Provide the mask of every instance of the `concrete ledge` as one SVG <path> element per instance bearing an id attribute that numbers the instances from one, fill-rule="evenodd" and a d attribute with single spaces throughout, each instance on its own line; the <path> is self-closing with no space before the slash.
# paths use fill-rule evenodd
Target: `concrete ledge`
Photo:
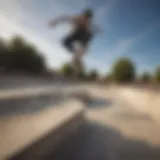
<path id="1" fill-rule="evenodd" d="M 76 91 L 71 88 L 63 88 L 63 87 L 58 90 L 58 88 L 54 87 L 49 87 L 51 88 L 45 87 L 41 88 L 31 88 L 25 89 L 13 90 L 2 92 L 0 92 L 0 117 L 3 116 L 3 117 L 6 116 L 23 114 L 36 112 L 38 110 L 42 109 L 48 105 L 48 108 L 52 103 L 54 106 L 58 106 L 62 103 L 68 99 L 73 99 L 73 98 L 81 101 L 85 101 L 89 99 L 89 97 L 85 90 L 76 89 Z"/>
<path id="2" fill-rule="evenodd" d="M 75 91 L 74 92 L 73 88 L 63 88 L 47 87 L 41 87 L 37 88 L 26 88 L 13 90 L 3 91 L 0 92 L 0 101 L 11 100 L 13 100 L 27 98 L 37 97 L 43 95 L 53 95 L 57 97 L 62 96 L 70 97 L 81 98 L 83 99 L 89 96 L 89 94 L 83 89 L 78 89 Z"/>
<path id="3" fill-rule="evenodd" d="M 4 91 L 0 92 L 0 100 L 11 99 L 17 99 L 17 98 L 19 99 L 25 97 L 30 97 L 37 96 L 41 94 L 46 94 L 46 93 L 48 94 L 53 93 L 55 92 L 54 88 L 50 87 L 42 87 L 40 88 L 27 88 L 12 90 Z"/>
<path id="4" fill-rule="evenodd" d="M 16 116 L 6 117 L 0 118 L 0 159 L 14 159 L 20 156 L 20 159 L 37 159 L 42 156 L 48 151 L 50 147 L 57 147 L 61 140 L 66 138 L 83 122 L 83 118 L 84 112 L 83 105 L 79 102 L 74 100 L 70 100 L 63 103 L 61 107 L 52 108 L 52 107 L 43 110 L 33 114 L 28 114 Z"/>

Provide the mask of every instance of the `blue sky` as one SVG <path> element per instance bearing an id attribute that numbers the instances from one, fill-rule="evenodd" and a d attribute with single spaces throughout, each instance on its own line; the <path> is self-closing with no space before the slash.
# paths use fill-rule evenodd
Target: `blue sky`
<path id="1" fill-rule="evenodd" d="M 123 56 L 129 57 L 133 60 L 137 67 L 138 73 L 145 71 L 153 71 L 160 63 L 160 29 L 160 0 L 85 0 L 14 0 L 0 0 L 0 36 L 9 39 L 13 36 L 18 34 L 24 36 L 29 41 L 35 44 L 40 51 L 45 55 L 49 68 L 57 68 L 65 62 L 70 60 L 72 58 L 65 49 L 61 45 L 61 39 L 69 32 L 70 26 L 67 24 L 62 24 L 55 29 L 49 29 L 47 25 L 48 21 L 51 19 L 64 14 L 68 14 L 70 15 L 80 13 L 83 8 L 89 7 L 94 9 L 95 13 L 95 23 L 99 24 L 103 31 L 103 35 L 97 35 L 90 46 L 87 54 L 85 58 L 85 64 L 88 69 L 94 68 L 98 69 L 101 73 L 105 73 L 109 71 L 116 58 Z"/>

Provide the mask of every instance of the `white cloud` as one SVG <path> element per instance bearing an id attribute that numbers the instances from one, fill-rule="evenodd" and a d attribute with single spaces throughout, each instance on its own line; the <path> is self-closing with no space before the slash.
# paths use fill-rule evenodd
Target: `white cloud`
<path id="1" fill-rule="evenodd" d="M 11 20 L 7 19 L 6 19 L 2 16 L 0 16 L 0 24 L 1 36 L 8 39 L 15 35 L 20 35 L 24 37 L 30 42 L 34 43 L 42 53 L 44 53 L 47 58 L 47 60 L 49 67 L 57 67 L 66 60 L 70 59 L 69 58 L 69 56 L 65 53 L 67 52 L 63 50 L 58 43 L 59 42 L 53 41 L 51 44 L 51 41 L 50 41 L 44 37 L 43 37 L 28 29 L 29 28 L 22 27 L 18 24 L 17 24 Z"/>
<path id="2" fill-rule="evenodd" d="M 112 55 L 114 59 L 125 55 L 126 54 L 127 56 L 130 51 L 131 51 L 132 47 L 135 47 L 136 43 L 137 43 L 143 40 L 148 37 L 149 37 L 150 34 L 154 31 L 155 31 L 156 28 L 160 26 L 156 24 L 152 24 L 148 26 L 145 30 L 140 33 L 139 33 L 136 35 L 125 38 L 121 40 L 116 44 L 114 45 L 112 49 L 106 52 L 107 56 L 105 57 L 108 58 L 108 54 Z"/>
<path id="3" fill-rule="evenodd" d="M 82 8 L 87 7 L 91 5 L 89 0 L 83 0 L 79 1 L 71 0 L 60 0 L 62 1 L 54 0 L 47 0 L 38 2 L 31 0 L 0 0 L 0 31 L 1 31 L 0 35 L 8 39 L 15 35 L 21 35 L 31 42 L 35 44 L 39 49 L 43 53 L 44 53 L 47 59 L 47 62 L 50 67 L 56 67 L 60 66 L 63 62 L 67 61 L 71 58 L 67 53 L 67 51 L 62 48 L 60 41 L 62 37 L 66 34 L 68 29 L 69 29 L 67 25 L 60 27 L 56 29 L 50 30 L 47 28 L 47 24 L 48 20 L 64 13 L 68 13 L 68 14 L 80 12 Z M 101 21 L 101 24 L 108 17 L 111 9 L 110 3 L 108 6 L 102 6 L 96 9 L 97 19 Z M 97 69 L 101 70 L 106 67 L 106 64 L 101 61 L 100 59 L 98 60 L 89 56 L 86 61 L 88 67 L 99 68 Z M 106 18 L 106 14 L 108 15 Z"/>
<path id="4" fill-rule="evenodd" d="M 47 57 L 47 62 L 50 67 L 56 67 L 60 66 L 63 62 L 67 61 L 71 58 L 67 53 L 67 51 L 61 47 L 61 38 L 66 34 L 69 29 L 67 25 L 51 30 L 47 27 L 47 22 L 52 18 L 54 18 L 62 14 L 68 13 L 68 14 L 80 12 L 83 7 L 89 7 L 93 0 L 83 0 L 79 1 L 71 0 L 47 0 L 38 2 L 33 0 L 0 0 L 0 31 L 1 31 L 0 35 L 8 39 L 14 35 L 19 34 L 25 37 L 29 41 L 35 44 L 39 49 L 43 54 L 44 52 L 46 59 Z M 85 62 L 88 68 L 95 68 L 101 71 L 101 73 L 105 73 L 108 68 L 108 71 L 113 61 L 118 57 L 125 55 L 126 53 L 130 53 L 131 48 L 137 43 L 145 38 L 155 29 L 156 25 L 150 25 L 147 29 L 140 33 L 134 36 L 128 37 L 121 40 L 111 49 L 106 51 L 106 56 L 102 54 L 105 57 L 94 58 L 91 53 L 86 57 Z M 117 0 L 109 0 L 106 4 L 96 7 L 96 20 L 100 25 L 107 24 L 108 27 L 110 27 L 110 16 L 114 11 L 115 5 Z M 105 28 L 105 32 L 110 31 Z"/>
<path id="5" fill-rule="evenodd" d="M 111 15 L 114 11 L 115 5 L 117 0 L 111 0 L 109 1 L 105 1 L 105 3 L 96 9 L 96 21 L 102 25 L 107 24 L 108 27 L 110 24 L 110 17 Z"/>
<path id="6" fill-rule="evenodd" d="M 113 63 L 117 58 L 125 56 L 129 57 L 131 52 L 132 54 L 132 48 L 136 46 L 136 44 L 137 44 L 150 36 L 155 30 L 156 29 L 160 27 L 160 25 L 156 23 L 157 24 L 152 24 L 148 26 L 145 30 L 138 34 L 130 37 L 125 38 L 121 40 L 116 44 L 114 45 L 112 49 L 108 50 L 105 52 L 105 56 L 103 57 L 103 61 L 108 63 L 107 68 L 109 69 L 106 71 L 110 71 L 110 69 Z M 136 65 L 138 69 L 139 73 L 143 71 L 144 69 L 150 71 L 152 70 L 152 67 L 148 65 L 154 59 L 150 58 L 147 60 L 146 58 L 144 62 L 144 57 L 141 57 L 141 53 L 139 53 L 139 56 L 133 59 L 136 63 Z"/>
<path id="7" fill-rule="evenodd" d="M 13 36 L 16 35 L 20 35 L 30 42 L 34 43 L 42 53 L 44 53 L 48 63 L 49 67 L 57 67 L 63 63 L 63 62 L 68 60 L 70 57 L 62 47 L 61 49 L 61 44 L 57 42 L 59 41 L 61 37 L 64 32 L 64 28 L 63 31 L 61 28 L 54 31 L 53 30 L 53 35 L 49 36 L 52 32 L 46 32 L 46 35 L 48 35 L 48 38 L 44 33 L 39 30 L 38 26 L 34 28 L 28 27 L 26 24 L 26 26 L 22 23 L 21 22 L 21 18 L 25 18 L 25 20 L 29 19 L 31 23 L 32 22 L 37 23 L 36 18 L 37 17 L 31 16 L 33 14 L 26 12 L 25 8 L 24 11 L 22 6 L 20 6 L 24 3 L 19 3 L 19 1 L 15 0 L 9 0 L 5 1 L 5 0 L 4 1 L 0 1 L 0 11 L 1 9 L 0 16 L 0 29 L 1 31 L 0 36 L 5 37 L 3 38 L 9 39 Z M 47 21 L 43 22 L 46 28 L 44 29 L 48 30 Z M 21 10 L 21 16 L 17 15 L 16 13 L 20 12 Z M 50 37 L 53 36 L 53 38 Z M 26 7 L 27 9 L 27 4 Z"/>

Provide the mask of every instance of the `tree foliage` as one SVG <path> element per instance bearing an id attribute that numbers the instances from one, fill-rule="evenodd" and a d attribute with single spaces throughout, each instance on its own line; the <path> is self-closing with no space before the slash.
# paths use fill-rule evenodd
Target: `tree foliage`
<path id="1" fill-rule="evenodd" d="M 0 65 L 4 64 L 3 65 L 7 71 L 18 71 L 30 73 L 39 73 L 44 71 L 46 67 L 45 65 L 45 61 L 44 57 L 40 54 L 36 48 L 30 44 L 28 44 L 25 40 L 20 37 L 14 37 L 9 43 L 7 46 L 7 48 L 0 40 L 0 61 Z M 2 61 L 3 59 L 3 63 Z"/>
<path id="2" fill-rule="evenodd" d="M 118 59 L 113 66 L 112 71 L 112 77 L 115 81 L 120 82 L 130 82 L 134 80 L 135 78 L 135 69 L 134 65 L 131 60 L 130 60 L 127 58 L 120 58 L 122 59 Z"/>
<path id="3" fill-rule="evenodd" d="M 94 70 L 91 70 L 88 76 L 90 80 L 94 80 L 98 79 L 99 75 L 97 70 L 96 69 L 92 69 Z"/>
<path id="4" fill-rule="evenodd" d="M 61 71 L 65 76 L 71 76 L 73 73 L 73 67 L 70 65 L 72 64 L 66 63 L 62 66 Z"/>
<path id="5" fill-rule="evenodd" d="M 34 73 L 32 74 L 46 72 L 47 68 L 46 67 L 45 60 L 41 53 L 37 50 L 37 48 L 32 45 L 31 44 L 26 42 L 23 38 L 17 36 L 10 40 L 11 41 L 6 41 L 2 39 L 0 39 L 0 72 L 3 71 L 17 72 L 30 73 Z M 111 74 L 108 75 L 103 79 L 107 82 L 112 82 L 113 80 L 117 82 L 130 82 L 134 80 L 136 75 L 135 72 L 135 67 L 133 63 L 130 59 L 126 58 L 120 58 L 114 63 L 112 67 Z M 97 70 L 96 69 L 92 69 L 88 75 L 85 71 L 85 66 L 81 65 L 81 70 L 79 74 L 79 78 L 81 79 L 92 80 L 96 80 L 99 78 L 99 74 Z M 74 69 L 72 65 L 68 63 L 67 63 L 62 66 L 61 71 L 64 75 L 73 77 L 74 73 Z M 140 78 L 139 80 L 142 82 L 147 83 L 151 81 L 152 80 L 152 76 L 148 73 L 143 73 Z M 153 75 L 154 80 L 159 83 L 160 83 L 160 65 L 156 70 Z"/>
<path id="6" fill-rule="evenodd" d="M 145 72 L 140 76 L 139 81 L 142 83 L 150 83 L 152 80 L 152 76 L 149 74 L 151 73 Z"/>
<path id="7" fill-rule="evenodd" d="M 107 74 L 104 78 L 104 80 L 107 84 L 108 83 L 112 82 L 113 79 L 111 74 Z"/>
<path id="8" fill-rule="evenodd" d="M 156 68 L 155 74 L 154 78 L 156 82 L 160 83 L 160 66 Z"/>
<path id="9" fill-rule="evenodd" d="M 84 67 L 82 63 L 81 66 L 81 67 L 78 74 L 75 74 L 76 71 L 75 68 L 72 67 L 74 67 L 73 64 L 69 63 L 66 63 L 62 65 L 61 69 L 61 73 L 66 76 L 71 76 L 76 75 L 77 78 L 81 79 L 81 80 L 86 78 L 85 67 Z"/>
<path id="10" fill-rule="evenodd" d="M 4 40 L 2 39 L 0 39 L 0 67 L 4 67 L 4 66 L 6 62 L 6 56 L 7 50 L 7 46 Z"/>

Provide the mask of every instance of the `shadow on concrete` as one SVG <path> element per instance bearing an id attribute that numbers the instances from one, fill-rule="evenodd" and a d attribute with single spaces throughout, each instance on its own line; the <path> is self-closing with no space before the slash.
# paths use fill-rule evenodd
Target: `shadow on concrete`
<path id="1" fill-rule="evenodd" d="M 0 100 L 0 116 L 6 116 L 30 113 L 30 114 L 39 111 L 48 107 L 54 107 L 61 106 L 60 104 L 64 102 L 65 98 L 57 93 L 57 95 L 56 96 L 51 94 L 46 94 L 37 96 L 21 98 L 17 98 L 2 100 Z"/>
<path id="2" fill-rule="evenodd" d="M 101 108 L 112 107 L 113 103 L 114 105 L 114 100 L 110 98 L 103 98 L 91 95 L 90 94 L 90 93 L 83 91 L 85 92 L 77 92 L 70 94 L 70 98 L 71 97 L 83 102 L 87 108 L 92 108 L 97 109 Z"/>
<path id="3" fill-rule="evenodd" d="M 33 87 L 35 88 L 45 86 L 43 87 L 48 87 L 52 86 L 51 87 L 56 85 L 61 87 L 64 86 L 64 87 L 68 85 L 72 85 L 70 86 L 77 84 L 71 81 L 65 80 L 67 79 L 63 80 L 62 78 L 53 78 L 49 79 L 45 77 L 44 78 L 28 76 L 6 76 L 4 77 L 0 77 L 0 91 L 3 91 L 13 89 L 24 88 L 28 88 L 29 86 L 29 88 Z"/>
<path id="4" fill-rule="evenodd" d="M 89 100 L 89 101 L 85 103 L 87 108 L 92 108 L 96 109 L 103 108 L 112 107 L 113 103 L 114 104 L 112 99 L 108 99 L 104 98 L 106 99 L 100 98 L 95 97 Z"/>
<path id="5" fill-rule="evenodd" d="M 58 107 L 66 100 L 71 98 L 79 100 L 83 102 L 87 108 L 92 108 L 97 109 L 109 107 L 112 107 L 113 103 L 113 100 L 111 99 L 105 99 L 97 97 L 90 97 L 90 95 L 82 92 L 72 93 L 65 93 L 62 91 L 57 91 L 54 93 L 45 93 L 40 95 L 34 96 L 28 96 L 28 97 L 3 99 L 0 100 L 0 116 L 6 116 L 24 114 L 30 114 L 39 111 L 48 107 Z"/>
<path id="6" fill-rule="evenodd" d="M 39 78 L 40 79 L 36 78 L 38 79 L 34 78 L 20 77 L 15 77 L 9 76 L 11 77 L 4 77 L 2 78 L 1 76 L 0 83 L 0 89 L 1 91 L 5 90 L 14 89 L 20 88 L 35 87 L 44 86 L 53 85 L 53 82 L 49 81 L 42 80 Z"/>
<path id="7" fill-rule="evenodd" d="M 51 152 L 47 154 L 40 160 L 95 160 L 159 160 L 160 158 L 160 148 L 155 148 L 143 141 L 139 141 L 126 138 L 121 133 L 116 130 L 112 129 L 113 128 L 103 126 L 97 123 L 90 122 L 86 122 L 86 123 L 76 134 L 66 141 L 64 141 L 62 146 L 55 151 L 51 153 Z M 18 157 L 17 159 L 14 160 L 18 160 Z"/>

